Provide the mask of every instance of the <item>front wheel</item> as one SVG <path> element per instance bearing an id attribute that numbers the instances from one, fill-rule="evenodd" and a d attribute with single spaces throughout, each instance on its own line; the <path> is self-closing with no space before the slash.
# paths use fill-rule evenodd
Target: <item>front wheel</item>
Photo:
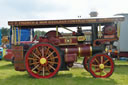
<path id="1" fill-rule="evenodd" d="M 101 54 L 97 54 L 91 57 L 88 64 L 89 71 L 93 77 L 98 78 L 106 78 L 112 75 L 112 74 L 114 70 L 114 63 L 112 59 L 112 58 L 105 54 L 99 53 Z"/>
<path id="2" fill-rule="evenodd" d="M 62 59 L 61 57 L 58 49 L 52 45 L 48 43 L 41 43 L 37 44 L 31 47 L 27 53 L 25 57 L 25 63 L 26 69 L 30 75 L 36 78 L 50 78 L 54 76 L 55 76 L 55 75 L 59 70 L 60 69 L 62 64 L 61 59 Z"/>

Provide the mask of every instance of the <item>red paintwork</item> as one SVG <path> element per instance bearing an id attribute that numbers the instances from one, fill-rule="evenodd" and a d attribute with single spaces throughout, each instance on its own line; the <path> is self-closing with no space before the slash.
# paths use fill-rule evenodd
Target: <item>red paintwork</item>
<path id="1" fill-rule="evenodd" d="M 29 41 L 20 41 L 21 44 L 33 44 L 35 42 Z"/>
<path id="2" fill-rule="evenodd" d="M 77 43 L 77 41 L 78 43 L 77 38 L 73 38 L 71 39 L 72 43 Z"/>
<path id="3" fill-rule="evenodd" d="M 128 52 L 120 52 L 119 55 L 121 57 L 128 57 Z"/>
<path id="4" fill-rule="evenodd" d="M 89 66 L 89 70 L 92 75 L 93 76 L 97 78 L 106 78 L 110 76 L 110 74 L 111 76 L 114 70 L 114 63 L 112 59 L 112 58 L 105 54 L 96 54 L 96 56 L 95 54 L 91 60 L 90 59 Z M 108 74 L 101 76 L 103 75 L 98 75 L 95 73 L 100 71 L 99 70 L 95 70 L 95 72 L 92 68 L 93 63 L 94 65 L 94 60 L 96 63 L 95 59 L 99 57 L 103 57 L 102 56 L 106 57 L 104 58 L 105 60 L 105 58 L 109 60 L 110 62 L 111 68 L 110 66 L 110 71 L 106 73 Z M 96 65 L 102 64 L 101 63 L 99 59 L 98 60 L 100 63 Z M 103 63 L 105 62 L 105 61 L 104 59 Z M 96 66 L 95 69 L 97 69 Z"/>
<path id="5" fill-rule="evenodd" d="M 81 45 L 75 46 L 61 47 L 61 51 L 62 49 L 65 53 L 64 58 L 65 58 L 65 62 L 68 64 L 69 63 L 75 63 L 73 62 L 77 61 L 77 57 L 80 56 L 91 56 L 91 52 L 92 53 L 90 49 L 90 44 L 86 44 L 88 45 Z"/>
<path id="6" fill-rule="evenodd" d="M 12 50 L 13 49 L 7 49 L 6 51 L 6 55 L 4 57 L 5 60 L 10 61 L 11 61 L 13 56 L 14 56 Z"/>
<path id="7" fill-rule="evenodd" d="M 65 43 L 65 39 L 59 39 L 60 43 Z"/>
<path id="8" fill-rule="evenodd" d="M 59 38 L 59 45 L 77 45 L 78 44 L 77 37 L 63 37 Z"/>
<path id="9" fill-rule="evenodd" d="M 67 63 L 77 61 L 77 54 L 65 54 L 64 59 L 65 57 L 65 61 L 66 63 L 69 62 Z"/>
<path id="10" fill-rule="evenodd" d="M 16 71 L 25 71 L 26 69 L 24 65 L 24 60 L 23 49 L 24 51 L 23 46 L 12 46 L 14 57 L 14 66 Z"/>
<path id="11" fill-rule="evenodd" d="M 128 59 L 128 52 L 123 52 L 125 51 L 121 52 L 123 51 L 119 52 L 117 50 L 113 52 L 110 52 L 113 58 L 125 57 L 127 57 Z M 118 57 L 118 56 L 119 56 L 120 57 Z"/>
<path id="12" fill-rule="evenodd" d="M 55 37 L 56 37 L 56 31 L 52 30 L 52 31 L 47 32 L 44 36 L 48 38 Z M 58 37 L 62 37 L 62 36 L 58 31 Z"/>
<path id="13" fill-rule="evenodd" d="M 49 40 L 47 38 L 41 37 L 39 38 L 39 42 L 49 42 Z"/>
<path id="14" fill-rule="evenodd" d="M 75 36 L 76 34 L 75 30 L 74 32 L 73 30 L 72 35 Z"/>
<path id="15" fill-rule="evenodd" d="M 112 35 L 116 34 L 116 30 L 115 26 L 105 26 L 104 29 L 104 35 Z"/>
<path id="16" fill-rule="evenodd" d="M 84 45 L 73 46 L 63 47 L 65 48 L 61 47 L 61 48 L 66 54 L 66 49 L 68 49 L 67 55 L 68 54 L 74 54 L 74 53 L 78 55 L 79 55 L 79 46 L 80 48 L 80 56 L 90 56 L 91 55 L 90 52 L 91 54 L 90 49 L 90 44 L 86 45 L 88 44 Z"/>
<path id="17" fill-rule="evenodd" d="M 36 40 L 37 36 L 38 35 L 35 35 L 32 41 L 33 42 Z"/>
<path id="18" fill-rule="evenodd" d="M 49 39 L 44 37 L 40 37 L 39 40 L 40 44 L 42 42 L 50 43 L 54 45 L 59 45 L 59 41 L 60 42 L 58 38 L 54 37 L 50 37 Z"/>
<path id="19" fill-rule="evenodd" d="M 47 33 L 46 33 L 45 37 L 41 37 L 39 38 L 39 42 L 45 42 L 50 43 L 56 46 L 65 45 L 77 45 L 78 44 L 77 37 L 70 37 L 72 38 L 68 37 L 70 38 L 66 37 L 57 37 L 54 35 L 52 35 L 56 33 L 56 31 L 51 31 Z M 60 33 L 59 36 L 61 36 Z M 51 35 L 50 36 L 50 34 L 51 34 Z"/>
<path id="20" fill-rule="evenodd" d="M 94 46 L 99 46 L 105 43 L 106 42 L 110 42 L 118 40 L 118 38 L 113 38 L 111 39 L 98 39 L 94 40 L 93 45 Z M 98 41 L 98 45 L 97 43 Z"/>
<path id="21" fill-rule="evenodd" d="M 56 48 L 49 44 L 43 44 L 39 43 L 41 44 L 37 44 L 30 48 L 25 57 L 25 63 L 26 69 L 29 73 L 31 75 L 36 78 L 50 78 L 54 76 L 59 70 L 60 69 L 61 61 L 60 55 Z M 29 67 L 29 63 L 28 58 L 31 53 L 33 50 L 34 49 L 40 46 L 47 46 L 51 48 L 56 52 L 58 59 L 58 64 L 54 72 L 53 72 L 46 76 L 42 76 L 37 74 L 37 73 L 32 72 L 31 68 Z"/>
<path id="22" fill-rule="evenodd" d="M 4 54 L 4 59 L 8 61 L 11 61 L 13 59 L 11 58 L 15 56 L 14 55 L 12 51 L 12 49 L 7 49 L 6 52 L 5 56 Z M 20 41 L 21 44 L 31 44 L 35 42 L 29 41 Z"/>
<path id="23" fill-rule="evenodd" d="M 51 37 L 49 40 L 50 43 L 54 45 L 59 45 L 59 39 L 54 37 Z"/>
<path id="24" fill-rule="evenodd" d="M 117 38 L 117 36 L 115 35 L 104 35 L 104 38 L 110 39 Z"/>

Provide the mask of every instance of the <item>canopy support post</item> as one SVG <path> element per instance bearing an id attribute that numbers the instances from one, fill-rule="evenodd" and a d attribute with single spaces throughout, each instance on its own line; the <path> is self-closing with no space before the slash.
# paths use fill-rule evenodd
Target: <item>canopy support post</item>
<path id="1" fill-rule="evenodd" d="M 101 28 L 101 24 L 99 24 L 99 38 L 103 37 L 102 36 Z"/>
<path id="2" fill-rule="evenodd" d="M 12 31 L 11 40 L 11 44 L 14 44 L 14 26 L 12 26 Z"/>
<path id="3" fill-rule="evenodd" d="M 17 39 L 16 34 L 16 27 L 14 27 L 15 32 L 13 33 L 15 34 L 14 37 L 14 45 L 16 45 L 17 44 L 16 37 Z"/>
<path id="4" fill-rule="evenodd" d="M 18 45 L 20 45 L 20 27 L 18 27 Z"/>
<path id="5" fill-rule="evenodd" d="M 58 37 L 58 26 L 56 26 L 56 37 Z"/>

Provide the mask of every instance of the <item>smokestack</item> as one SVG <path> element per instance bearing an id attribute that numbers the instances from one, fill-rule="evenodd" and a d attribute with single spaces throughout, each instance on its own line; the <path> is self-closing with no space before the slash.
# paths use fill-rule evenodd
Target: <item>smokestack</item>
<path id="1" fill-rule="evenodd" d="M 89 16 L 90 14 L 90 17 L 97 17 L 98 16 L 98 12 L 97 11 L 94 11 L 90 12 Z"/>

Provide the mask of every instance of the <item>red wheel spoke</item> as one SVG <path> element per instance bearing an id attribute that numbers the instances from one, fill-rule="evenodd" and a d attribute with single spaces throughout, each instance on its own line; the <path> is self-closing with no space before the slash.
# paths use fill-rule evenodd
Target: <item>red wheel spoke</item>
<path id="1" fill-rule="evenodd" d="M 37 47 L 36 49 L 37 53 L 41 56 L 41 53 Z"/>
<path id="2" fill-rule="evenodd" d="M 45 68 L 43 66 L 42 73 L 43 71 L 43 77 L 45 74 Z"/>
<path id="3" fill-rule="evenodd" d="M 45 56 L 47 56 L 50 48 L 48 47 L 45 53 Z"/>
<path id="4" fill-rule="evenodd" d="M 48 61 L 48 63 L 54 64 L 58 64 L 58 62 L 56 62 Z"/>
<path id="5" fill-rule="evenodd" d="M 53 59 L 57 59 L 59 57 L 56 56 L 55 58 L 54 56 L 52 57 L 47 58 L 51 60 Z"/>
<path id="6" fill-rule="evenodd" d="M 44 48 L 42 46 L 41 54 L 42 52 L 42 57 L 44 57 Z"/>
<path id="7" fill-rule="evenodd" d="M 48 67 L 49 66 L 46 66 L 46 70 L 50 73 L 51 73 Z"/>
<path id="8" fill-rule="evenodd" d="M 41 66 L 38 68 L 38 72 L 36 73 L 40 74 L 39 73 L 42 69 L 44 67 Z"/>
<path id="9" fill-rule="evenodd" d="M 33 71 L 39 67 L 39 64 L 35 66 L 32 70 Z"/>
<path id="10" fill-rule="evenodd" d="M 95 58 L 95 61 L 99 64 L 100 64 L 98 60 Z"/>
<path id="11" fill-rule="evenodd" d="M 96 65 L 92 64 L 93 67 L 99 67 L 99 65 Z"/>
<path id="12" fill-rule="evenodd" d="M 38 62 L 33 62 L 35 63 L 30 63 L 30 65 L 35 65 L 40 63 Z"/>
<path id="13" fill-rule="evenodd" d="M 53 69 L 54 71 L 55 69 L 53 66 L 49 64 L 49 67 Z"/>
<path id="14" fill-rule="evenodd" d="M 32 53 L 36 58 L 40 59 L 40 57 L 33 52 Z"/>
<path id="15" fill-rule="evenodd" d="M 96 67 L 95 72 L 100 72 L 100 70 L 101 69 L 97 68 Z"/>
<path id="16" fill-rule="evenodd" d="M 101 64 L 103 64 L 103 56 L 101 56 Z"/>
<path id="17" fill-rule="evenodd" d="M 103 63 L 105 64 L 110 60 L 108 59 Z"/>
<path id="18" fill-rule="evenodd" d="M 50 57 L 54 52 L 54 51 L 50 53 L 46 58 Z"/>
<path id="19" fill-rule="evenodd" d="M 103 66 L 106 68 L 111 68 L 111 66 L 105 66 L 107 65 Z"/>

